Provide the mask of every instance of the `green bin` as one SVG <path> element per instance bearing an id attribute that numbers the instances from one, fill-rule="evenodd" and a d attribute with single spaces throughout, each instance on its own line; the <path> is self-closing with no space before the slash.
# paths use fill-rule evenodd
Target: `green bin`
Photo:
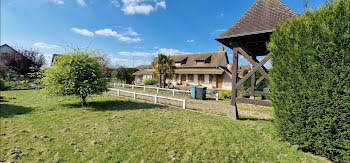
<path id="1" fill-rule="evenodd" d="M 191 98 L 194 99 L 196 98 L 196 86 L 194 85 L 189 86 L 191 87 Z"/>

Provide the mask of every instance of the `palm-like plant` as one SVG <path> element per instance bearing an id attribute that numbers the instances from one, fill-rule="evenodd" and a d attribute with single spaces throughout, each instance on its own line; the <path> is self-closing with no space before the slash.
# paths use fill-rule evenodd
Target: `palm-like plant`
<path id="1" fill-rule="evenodd" d="M 155 58 L 151 64 L 151 66 L 156 70 L 154 73 L 159 79 L 159 86 L 161 87 L 165 87 L 165 83 L 167 75 L 172 74 L 173 74 L 175 69 L 174 62 L 171 58 L 170 60 L 170 56 L 166 56 L 162 54 L 157 54 L 159 55 Z M 163 81 L 162 79 L 163 77 Z"/>

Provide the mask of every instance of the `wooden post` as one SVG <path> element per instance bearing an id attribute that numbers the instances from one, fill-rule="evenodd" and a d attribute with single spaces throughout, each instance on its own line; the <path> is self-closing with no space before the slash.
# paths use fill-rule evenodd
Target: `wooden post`
<path id="1" fill-rule="evenodd" d="M 117 89 L 117 96 L 120 96 L 120 89 Z"/>
<path id="2" fill-rule="evenodd" d="M 134 85 L 132 85 L 132 91 L 134 89 Z"/>
<path id="3" fill-rule="evenodd" d="M 133 98 L 136 99 L 136 92 L 133 93 Z"/>
<path id="4" fill-rule="evenodd" d="M 146 86 L 144 86 L 144 92 L 146 92 Z"/>
<path id="5" fill-rule="evenodd" d="M 233 48 L 233 59 L 232 76 L 232 88 L 231 101 L 230 106 L 228 110 L 227 116 L 230 118 L 237 120 L 239 119 L 238 111 L 236 102 L 237 94 L 237 90 L 238 88 L 236 86 L 237 80 L 238 62 L 238 50 L 234 48 L 236 47 L 234 45 Z M 236 42 L 235 44 L 237 44 Z"/>
<path id="6" fill-rule="evenodd" d="M 157 98 L 158 95 L 156 93 L 155 98 L 154 104 L 157 104 L 158 102 L 158 96 Z"/>
<path id="7" fill-rule="evenodd" d="M 256 73 L 253 73 L 252 77 L 251 75 L 251 88 L 250 99 L 255 99 L 255 95 L 254 91 L 255 93 L 256 79 Z M 256 59 L 256 56 L 251 57 L 254 59 L 252 60 Z M 255 66 L 256 65 L 252 65 L 254 69 Z"/>
<path id="8" fill-rule="evenodd" d="M 183 109 L 186 109 L 186 102 L 187 102 L 185 98 L 183 101 Z"/>
<path id="9" fill-rule="evenodd" d="M 174 87 L 172 91 L 173 95 L 174 97 L 175 95 L 175 91 Z"/>
<path id="10" fill-rule="evenodd" d="M 157 94 L 159 94 L 159 87 L 157 87 Z"/>

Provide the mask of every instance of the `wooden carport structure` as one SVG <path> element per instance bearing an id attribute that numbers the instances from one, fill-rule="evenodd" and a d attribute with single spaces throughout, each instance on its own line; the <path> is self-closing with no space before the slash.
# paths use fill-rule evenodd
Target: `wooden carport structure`
<path id="1" fill-rule="evenodd" d="M 265 81 L 269 79 L 268 71 L 264 66 L 271 58 L 266 46 L 270 39 L 270 36 L 275 27 L 289 19 L 299 15 L 279 0 L 257 0 L 233 26 L 216 38 L 217 41 L 232 49 L 233 50 L 232 77 L 232 89 L 231 104 L 228 110 L 228 117 L 236 119 L 239 119 L 237 106 L 236 102 L 266 106 L 271 106 L 270 101 L 258 100 L 253 97 L 257 94 L 262 95 L 267 95 L 263 92 L 255 91 L 255 86 L 265 79 Z M 237 75 L 238 63 L 239 53 L 252 64 L 252 70 L 238 82 Z M 250 94 L 251 98 L 237 98 L 237 92 L 238 88 L 251 77 L 251 92 Z M 254 78 L 257 71 L 261 73 L 262 77 L 257 80 Z M 266 57 L 259 62 L 257 58 L 259 56 L 264 56 Z"/>

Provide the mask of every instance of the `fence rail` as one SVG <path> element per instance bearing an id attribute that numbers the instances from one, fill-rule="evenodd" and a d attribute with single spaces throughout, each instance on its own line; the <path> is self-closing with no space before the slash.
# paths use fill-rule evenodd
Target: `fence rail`
<path id="1" fill-rule="evenodd" d="M 154 87 L 140 86 L 127 84 L 115 83 L 114 82 L 114 87 L 116 87 L 116 85 L 122 86 L 124 89 L 127 85 L 127 87 L 131 87 L 132 89 L 137 88 L 143 88 L 145 93 L 146 91 L 146 89 L 155 89 L 157 90 L 157 94 L 158 94 L 160 90 L 167 91 L 171 91 L 173 96 L 175 96 L 176 91 L 177 92 L 184 93 L 191 93 L 191 91 L 182 90 L 174 89 L 170 89 L 164 88 Z"/>
<path id="2" fill-rule="evenodd" d="M 155 95 L 146 94 L 134 92 L 128 91 L 117 89 L 109 88 L 110 91 L 115 91 L 118 93 L 115 95 L 120 96 L 121 91 L 122 92 L 125 93 L 132 94 L 134 99 L 136 100 L 137 98 L 137 96 L 143 96 L 150 97 L 154 97 L 154 104 L 159 104 L 158 99 L 163 99 L 175 101 L 182 102 L 182 108 L 185 109 L 186 109 L 187 100 L 185 99 L 180 99 L 168 97 Z"/>

